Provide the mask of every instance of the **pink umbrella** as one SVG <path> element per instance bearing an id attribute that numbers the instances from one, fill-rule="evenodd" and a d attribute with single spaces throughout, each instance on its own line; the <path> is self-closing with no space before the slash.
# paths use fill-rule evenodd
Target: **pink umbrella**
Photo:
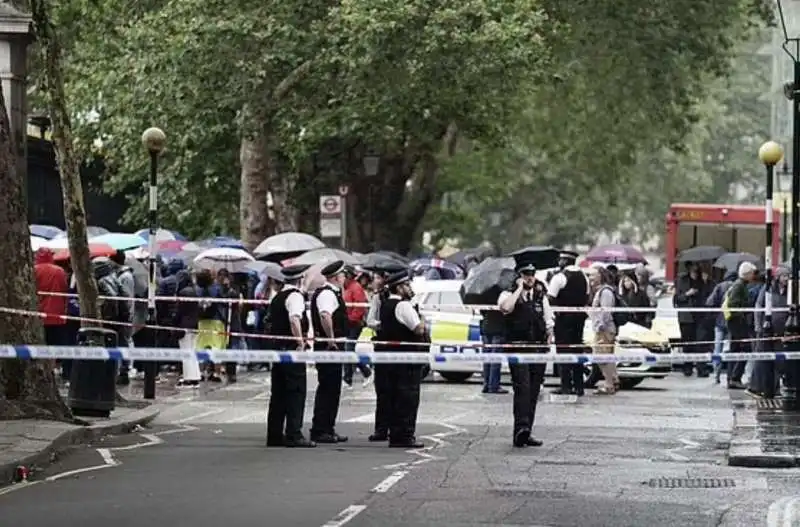
<path id="1" fill-rule="evenodd" d="M 615 263 L 630 263 L 635 264 L 639 263 L 646 264 L 648 263 L 641 251 L 630 245 L 613 244 L 599 246 L 594 248 L 586 255 L 585 260 L 592 262 Z"/>

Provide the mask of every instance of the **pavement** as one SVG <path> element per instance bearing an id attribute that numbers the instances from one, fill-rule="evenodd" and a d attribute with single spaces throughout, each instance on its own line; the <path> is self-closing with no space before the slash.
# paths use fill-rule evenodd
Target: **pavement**
<path id="1" fill-rule="evenodd" d="M 417 433 L 429 447 L 421 451 L 399 451 L 368 442 L 375 397 L 371 386 L 344 391 L 337 432 L 351 436 L 349 443 L 304 450 L 265 447 L 265 408 L 269 391 L 269 374 L 241 375 L 239 383 L 213 391 L 188 391 L 157 404 L 160 414 L 143 430 L 74 449 L 26 483 L 0 489 L 3 524 L 43 527 L 55 521 L 85 527 L 160 525 L 223 522 L 232 527 L 258 525 L 329 527 L 459 526 L 614 527 L 668 526 L 711 527 L 800 525 L 800 468 L 774 470 L 729 466 L 726 458 L 734 422 L 728 391 L 707 380 L 675 375 L 662 380 L 647 380 L 639 388 L 612 396 L 565 397 L 545 395 L 539 407 L 535 435 L 546 442 L 542 448 L 515 449 L 511 445 L 511 395 L 481 395 L 479 383 L 451 384 L 439 381 L 425 383 Z M 305 420 L 310 421 L 315 377 L 311 370 Z"/>
<path id="2" fill-rule="evenodd" d="M 734 411 L 734 422 L 728 458 L 729 464 L 733 466 L 772 468 L 800 467 L 800 411 L 788 411 L 783 408 L 780 400 L 752 399 L 742 392 L 731 392 L 731 399 Z"/>

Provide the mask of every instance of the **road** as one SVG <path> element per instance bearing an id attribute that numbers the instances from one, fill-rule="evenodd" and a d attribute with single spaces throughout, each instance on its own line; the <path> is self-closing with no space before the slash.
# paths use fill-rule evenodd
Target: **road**
<path id="1" fill-rule="evenodd" d="M 424 384 L 418 434 L 431 447 L 414 454 L 368 443 L 374 405 L 373 388 L 347 390 L 341 406 L 339 432 L 351 437 L 350 443 L 307 450 L 265 448 L 264 443 L 268 374 L 245 375 L 238 384 L 205 395 L 188 393 L 164 403 L 164 411 L 151 428 L 76 450 L 24 485 L 0 490 L 2 525 L 48 526 L 55 522 L 84 527 L 225 524 L 231 527 L 259 525 L 287 527 L 512 526 L 719 527 L 800 525 L 800 470 L 773 471 L 728 467 L 723 462 L 733 414 L 725 390 L 704 379 L 673 377 L 645 382 L 640 388 L 611 397 L 588 396 L 581 400 L 548 395 L 541 404 L 535 435 L 545 441 L 543 448 L 513 449 L 510 443 L 510 395 L 481 395 L 479 383 L 453 385 L 438 381 Z M 306 417 L 311 417 L 312 383 Z"/>

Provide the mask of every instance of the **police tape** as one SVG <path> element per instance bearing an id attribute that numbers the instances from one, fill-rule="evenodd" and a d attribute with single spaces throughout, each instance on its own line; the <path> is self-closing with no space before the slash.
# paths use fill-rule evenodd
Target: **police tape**
<path id="1" fill-rule="evenodd" d="M 395 351 L 373 352 L 287 351 L 247 350 L 198 350 L 167 348 L 121 348 L 73 346 L 3 345 L 0 348 L 0 359 L 43 360 L 67 359 L 80 360 L 114 360 L 173 362 L 196 359 L 200 362 L 274 363 L 287 364 L 297 363 L 354 364 L 428 364 L 433 365 L 445 363 L 506 363 L 510 365 L 525 364 L 596 364 L 627 363 L 666 364 L 690 362 L 785 361 L 800 360 L 800 352 L 715 353 L 697 353 L 666 355 L 644 353 L 586 354 L 569 354 L 539 353 L 517 354 L 504 353 L 468 354 L 449 352 L 409 352 Z"/>
<path id="2" fill-rule="evenodd" d="M 57 318 L 65 321 L 86 322 L 100 326 L 119 328 L 146 329 L 158 331 L 188 333 L 199 336 L 208 335 L 270 341 L 297 341 L 296 337 L 292 336 L 257 333 L 186 328 L 164 325 L 139 324 L 68 315 L 55 315 L 34 311 L 0 306 L 0 313 L 41 318 Z M 509 343 L 485 344 L 479 341 L 471 340 L 437 339 L 430 343 L 395 341 L 385 341 L 372 338 L 363 338 L 353 339 L 342 337 L 338 338 L 316 337 L 310 334 L 303 340 L 309 344 L 316 342 L 333 343 L 339 345 L 387 345 L 424 346 L 431 345 L 454 346 L 466 349 L 480 348 L 505 349 L 549 349 L 555 346 L 562 349 L 585 349 L 593 346 L 592 342 L 575 344 L 527 343 Z M 621 348 L 655 348 L 665 353 L 672 347 L 710 346 L 715 344 L 716 340 L 683 340 L 672 343 L 641 343 L 629 338 L 618 338 L 615 346 Z M 800 339 L 800 337 L 790 337 L 782 335 L 768 337 L 764 336 L 738 339 L 724 339 L 729 343 L 786 342 Z M 611 346 L 607 344 L 599 344 L 598 347 Z"/>
<path id="3" fill-rule="evenodd" d="M 178 333 L 187 333 L 199 336 L 207 335 L 270 341 L 297 341 L 297 337 L 259 333 L 186 328 L 164 325 L 140 324 L 69 315 L 55 315 L 42 312 L 0 306 L 0 313 L 41 318 L 56 318 L 67 321 L 95 324 L 101 327 L 141 329 Z M 314 342 L 333 343 L 339 345 L 379 345 L 391 346 L 400 345 L 420 347 L 430 345 L 455 346 L 466 349 L 480 348 L 503 349 L 549 349 L 555 346 L 562 349 L 585 349 L 594 346 L 590 341 L 578 344 L 524 343 L 507 343 L 487 344 L 473 340 L 437 339 L 430 343 L 379 340 L 374 338 L 363 338 L 352 339 L 344 337 L 333 338 L 317 337 L 310 334 L 303 340 L 310 345 Z M 621 348 L 657 348 L 663 353 L 674 347 L 710 346 L 715 344 L 716 340 L 683 340 L 672 343 L 641 343 L 629 338 L 619 337 L 614 346 Z M 724 339 L 729 343 L 782 342 L 800 340 L 800 337 L 790 337 L 782 335 L 768 337 L 764 336 L 738 339 Z M 607 344 L 599 344 L 598 347 L 611 346 Z"/>
<path id="4" fill-rule="evenodd" d="M 591 306 L 577 307 L 551 305 L 551 310 L 555 313 L 564 312 L 568 313 L 581 312 L 585 313 L 602 312 L 655 313 L 666 311 L 670 313 L 718 313 L 722 312 L 722 307 L 671 307 L 667 308 L 651 307 L 595 307 Z M 271 302 L 266 299 L 258 299 L 201 297 L 157 296 L 153 299 L 158 302 L 181 303 L 215 303 L 245 306 L 266 306 Z M 490 304 L 441 304 L 417 304 L 421 311 L 460 313 L 484 311 L 497 311 L 500 307 Z M 148 303 L 148 298 L 130 297 L 113 297 L 100 295 L 97 299 L 104 300 L 126 301 L 137 303 Z M 726 308 L 730 312 L 755 313 L 766 313 L 766 308 L 757 308 Z M 40 291 L 37 295 L 70 298 L 78 298 L 78 294 Z M 355 302 L 345 302 L 347 307 L 356 307 L 367 308 L 371 307 L 371 303 Z M 789 312 L 791 307 L 772 307 L 772 313 Z"/>

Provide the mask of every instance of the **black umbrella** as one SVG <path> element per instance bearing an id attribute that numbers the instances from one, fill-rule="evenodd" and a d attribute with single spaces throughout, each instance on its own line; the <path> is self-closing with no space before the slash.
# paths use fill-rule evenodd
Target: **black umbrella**
<path id="1" fill-rule="evenodd" d="M 727 252 L 724 248 L 717 246 L 697 246 L 680 252 L 678 259 L 679 262 L 695 262 L 716 260 Z"/>
<path id="2" fill-rule="evenodd" d="M 746 262 L 754 263 L 760 270 L 763 266 L 759 257 L 750 253 L 740 252 L 742 253 L 727 253 L 719 257 L 715 262 L 713 266 L 717 268 L 724 269 L 726 273 L 737 272 L 741 263 Z"/>
<path id="3" fill-rule="evenodd" d="M 514 251 L 508 255 L 516 259 L 524 256 L 525 261 L 534 265 L 538 269 L 548 269 L 558 266 L 560 251 L 550 246 L 530 246 Z"/>
<path id="4" fill-rule="evenodd" d="M 479 263 L 488 257 L 493 255 L 495 252 L 493 248 L 489 247 L 475 247 L 477 248 L 465 249 L 457 252 L 445 258 L 446 261 L 457 264 L 463 268 L 466 269 L 470 260 Z"/>
<path id="5" fill-rule="evenodd" d="M 397 258 L 390 253 L 382 252 L 374 252 L 362 255 L 362 261 L 361 266 L 366 270 L 387 267 L 399 267 L 404 268 L 408 267 L 408 262 L 403 259 Z"/>
<path id="6" fill-rule="evenodd" d="M 496 303 L 501 292 L 512 287 L 516 278 L 515 267 L 515 259 L 508 257 L 502 258 L 490 257 L 474 267 L 462 284 L 460 290 L 460 295 L 464 304 L 492 305 Z"/>
<path id="7" fill-rule="evenodd" d="M 322 241 L 311 235 L 298 232 L 287 232 L 274 235 L 267 238 L 259 244 L 253 252 L 254 256 L 258 259 L 277 262 L 296 257 L 310 251 L 327 247 Z"/>
<path id="8" fill-rule="evenodd" d="M 411 259 L 396 252 L 392 251 L 385 250 L 381 250 L 371 254 L 379 254 L 387 256 L 393 259 L 401 262 L 407 264 L 411 261 Z"/>

